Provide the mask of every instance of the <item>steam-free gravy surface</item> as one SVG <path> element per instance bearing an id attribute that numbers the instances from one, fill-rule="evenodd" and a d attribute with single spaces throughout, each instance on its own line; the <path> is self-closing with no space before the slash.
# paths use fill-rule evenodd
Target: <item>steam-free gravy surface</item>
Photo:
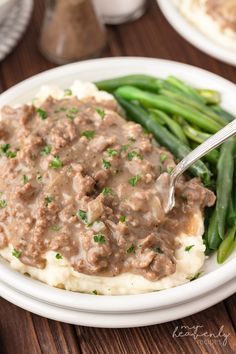
<path id="1" fill-rule="evenodd" d="M 25 105 L 17 109 L 3 107 L 0 125 L 0 142 L 1 146 L 0 169 L 0 248 L 4 248 L 9 244 L 13 244 L 15 256 L 25 264 L 40 268 L 45 266 L 45 253 L 50 250 L 56 251 L 58 260 L 64 256 L 75 270 L 87 274 L 113 276 L 126 272 L 139 274 L 153 281 L 175 272 L 175 251 L 178 245 L 174 239 L 182 232 L 188 233 L 192 226 L 191 221 L 195 211 L 213 204 L 215 199 L 213 193 L 202 187 L 197 179 L 186 181 L 184 177 L 178 183 L 176 193 L 176 205 L 169 215 L 165 215 L 155 185 L 157 177 L 164 171 L 170 172 L 175 165 L 173 158 L 165 149 L 157 147 L 152 141 L 152 137 L 144 132 L 141 126 L 124 120 L 117 112 L 117 107 L 114 101 L 97 103 L 93 98 L 80 101 L 76 98 L 57 100 L 49 97 L 40 108 Z"/>

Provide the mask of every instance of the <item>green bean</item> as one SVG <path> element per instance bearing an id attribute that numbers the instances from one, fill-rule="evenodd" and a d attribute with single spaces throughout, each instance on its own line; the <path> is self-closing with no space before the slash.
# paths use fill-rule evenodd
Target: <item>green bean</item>
<path id="1" fill-rule="evenodd" d="M 219 104 L 221 100 L 221 96 L 219 92 L 215 90 L 209 89 L 196 89 L 189 85 L 183 81 L 173 76 L 169 76 L 165 81 L 166 82 L 177 89 L 181 92 L 193 97 L 196 100 L 205 104 Z"/>
<path id="2" fill-rule="evenodd" d="M 186 125 L 183 126 L 183 130 L 187 136 L 187 137 L 196 142 L 199 144 L 203 143 L 204 141 L 208 139 L 211 135 L 200 131 L 191 127 L 191 126 L 186 124 Z"/>
<path id="3" fill-rule="evenodd" d="M 212 250 L 217 250 L 222 240 L 221 239 L 219 235 L 218 229 L 218 225 L 216 209 L 214 209 L 210 219 L 207 233 L 208 247 Z"/>
<path id="4" fill-rule="evenodd" d="M 231 227 L 234 225 L 236 225 L 236 157 L 234 157 L 234 167 L 233 182 L 232 191 L 229 206 L 227 218 L 227 224 L 230 228 Z"/>
<path id="5" fill-rule="evenodd" d="M 189 125 L 182 119 L 178 117 L 177 119 L 180 123 L 182 127 L 183 131 L 187 137 L 189 139 L 199 144 L 203 143 L 206 140 L 211 136 L 210 134 L 202 132 L 193 128 Z M 205 156 L 203 159 L 205 159 L 211 163 L 215 164 L 216 165 L 218 161 L 219 157 L 219 153 L 218 150 L 212 150 L 206 155 Z"/>
<path id="6" fill-rule="evenodd" d="M 150 111 L 153 115 L 154 120 L 155 119 L 158 118 L 163 120 L 168 127 L 171 132 L 181 141 L 185 144 L 188 145 L 188 141 L 182 130 L 180 126 L 175 120 L 171 119 L 168 115 L 161 111 L 156 109 L 150 109 Z"/>
<path id="7" fill-rule="evenodd" d="M 166 147 L 177 159 L 183 159 L 187 154 L 191 152 L 191 149 L 180 141 L 164 127 L 157 123 L 146 110 L 133 104 L 128 102 L 116 93 L 115 96 L 117 100 L 123 108 L 130 119 L 142 125 L 146 129 L 153 134 L 156 139 L 161 145 Z M 205 185 L 211 185 L 211 172 L 203 162 L 199 160 L 193 165 L 189 169 L 192 174 L 196 176 L 200 177 Z"/>
<path id="8" fill-rule="evenodd" d="M 236 211 L 234 207 L 233 198 L 233 197 L 232 195 L 230 199 L 229 206 L 227 216 L 227 226 L 232 227 L 234 225 L 236 225 Z"/>
<path id="9" fill-rule="evenodd" d="M 225 234 L 226 219 L 231 195 L 233 182 L 234 162 L 234 157 L 235 143 L 234 139 L 230 139 L 222 145 L 220 152 L 219 160 L 217 166 L 217 173 L 218 171 L 217 180 L 217 188 L 216 190 L 217 194 L 216 211 L 217 213 L 218 227 L 219 234 L 222 240 Z"/>
<path id="10" fill-rule="evenodd" d="M 236 245 L 235 236 L 236 229 L 236 225 L 234 225 L 228 232 L 225 238 L 220 245 L 217 254 L 217 260 L 219 264 L 221 264 L 231 255 L 234 250 Z"/>
<path id="11" fill-rule="evenodd" d="M 219 104 L 221 100 L 221 96 L 219 92 L 215 90 L 205 89 L 197 89 L 197 92 L 205 99 L 206 103 L 207 104 L 211 104 L 209 105 L 215 104 Z"/>
<path id="12" fill-rule="evenodd" d="M 188 138 L 194 141 L 199 144 L 203 143 L 203 142 L 209 138 L 210 138 L 211 134 L 205 133 L 198 130 L 194 128 L 187 123 L 180 117 L 176 117 L 176 119 L 180 124 L 184 132 Z"/>
<path id="13" fill-rule="evenodd" d="M 147 75 L 135 74 L 136 75 L 131 75 L 119 77 L 111 79 L 95 82 L 96 86 L 101 90 L 106 90 L 104 91 L 112 92 L 121 86 L 131 85 L 148 91 L 154 92 L 158 92 L 160 88 L 162 85 L 163 80 Z"/>
<path id="14" fill-rule="evenodd" d="M 208 255 L 214 250 L 212 250 L 210 249 L 208 239 L 208 231 L 210 219 L 212 215 L 212 211 L 211 208 L 206 208 L 204 214 L 204 227 L 203 242 L 206 248 L 205 249 L 205 254 Z"/>
<path id="15" fill-rule="evenodd" d="M 232 202 L 233 208 L 236 214 L 236 155 L 234 155 L 234 169 L 233 182 L 232 197 Z M 235 142 L 235 147 L 236 145 L 236 140 Z M 234 153 L 236 153 L 236 148 L 235 151 Z"/>
<path id="16" fill-rule="evenodd" d="M 194 109 L 183 105 L 168 97 L 163 96 L 143 91 L 134 87 L 130 86 L 124 86 L 117 89 L 117 94 L 121 97 L 128 101 L 137 100 L 147 108 L 156 108 L 170 114 L 180 115 L 185 119 L 191 123 L 196 125 L 199 127 L 204 129 L 209 132 L 214 133 L 221 129 L 223 127 L 212 119 L 208 117 Z"/>
<path id="17" fill-rule="evenodd" d="M 225 120 L 226 123 L 228 123 L 234 120 L 235 118 L 232 114 L 226 111 L 221 107 L 217 105 L 213 106 L 211 106 L 211 109 L 215 111 L 221 118 Z"/>
<path id="18" fill-rule="evenodd" d="M 205 98 L 198 94 L 197 90 L 187 84 L 183 81 L 173 76 L 170 76 L 164 81 L 167 82 L 176 88 L 181 92 L 183 92 L 193 97 L 200 102 L 204 103 L 206 102 Z"/>
<path id="19" fill-rule="evenodd" d="M 162 95 L 173 98 L 174 99 L 178 102 L 195 109 L 217 122 L 221 125 L 225 125 L 226 124 L 225 119 L 222 118 L 218 113 L 211 109 L 211 107 L 205 105 L 204 103 L 200 102 L 192 97 L 188 97 L 185 93 L 179 93 L 174 92 L 170 89 L 160 89 L 159 94 Z"/>

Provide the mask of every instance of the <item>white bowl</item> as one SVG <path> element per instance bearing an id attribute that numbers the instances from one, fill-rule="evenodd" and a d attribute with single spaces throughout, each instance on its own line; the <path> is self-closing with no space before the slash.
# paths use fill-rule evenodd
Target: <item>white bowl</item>
<path id="1" fill-rule="evenodd" d="M 0 0 L 0 26 L 2 22 L 2 21 L 6 18 L 10 11 L 12 7 L 17 0 Z"/>
<path id="2" fill-rule="evenodd" d="M 223 298 L 231 295 L 236 289 L 236 283 L 233 279 L 236 275 L 236 254 L 233 254 L 225 264 L 218 266 L 215 256 L 209 258 L 205 263 L 203 276 L 196 280 L 175 288 L 146 294 L 122 296 L 97 296 L 86 294 L 75 293 L 50 287 L 38 281 L 31 279 L 12 270 L 5 261 L 0 260 L 0 276 L 1 282 L 17 291 L 42 303 L 46 303 L 52 306 L 59 306 L 65 309 L 90 313 L 103 313 L 110 314 L 144 312 L 154 310 L 162 310 L 178 306 L 183 306 L 192 301 L 199 303 L 198 299 L 209 294 L 213 294 L 208 302 L 208 307 L 223 299 L 217 293 L 224 284 L 231 283 L 230 291 L 225 291 Z M 91 81 L 109 78 L 116 76 L 137 73 L 148 74 L 163 78 L 171 74 L 179 77 L 198 87 L 212 88 L 222 92 L 223 106 L 233 113 L 236 112 L 236 88 L 234 84 L 216 75 L 201 69 L 184 64 L 164 60 L 126 57 L 124 58 L 112 58 L 92 60 L 76 63 L 53 69 L 35 76 L 11 88 L 0 96 L 0 107 L 5 104 L 17 104 L 31 101 L 41 85 L 46 84 L 56 84 L 63 88 L 67 87 L 76 79 Z M 202 306 L 193 306 L 189 311 L 193 313 L 201 310 Z"/>

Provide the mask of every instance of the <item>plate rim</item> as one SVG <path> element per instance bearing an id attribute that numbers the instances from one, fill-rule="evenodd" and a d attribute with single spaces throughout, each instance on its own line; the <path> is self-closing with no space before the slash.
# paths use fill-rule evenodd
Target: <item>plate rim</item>
<path id="1" fill-rule="evenodd" d="M 214 291 L 204 295 L 200 298 L 194 300 L 183 304 L 178 304 L 172 307 L 161 309 L 150 310 L 145 313 L 141 312 L 131 313 L 94 313 L 62 308 L 54 305 L 43 303 L 40 301 L 27 296 L 0 282 L 0 292 L 3 298 L 20 307 L 35 314 L 54 320 L 75 325 L 104 328 L 131 328 L 159 324 L 175 320 L 192 315 L 200 311 L 203 311 L 221 301 L 225 298 L 231 296 L 235 290 L 236 286 L 233 281 L 227 282 L 225 285 L 218 288 L 217 296 L 216 297 Z"/>
<path id="2" fill-rule="evenodd" d="M 74 293 L 70 291 L 57 289 L 35 280 L 36 284 L 35 289 L 32 285 L 32 279 L 30 279 L 0 262 L 0 278 L 17 289 L 29 294 L 36 298 L 44 299 L 45 302 L 50 302 L 59 306 L 70 307 L 76 308 L 82 310 L 97 312 L 132 312 L 168 306 L 186 301 L 190 298 L 192 299 L 210 291 L 214 288 L 216 288 L 236 276 L 236 257 L 235 257 L 219 268 L 192 282 L 173 288 L 156 292 L 134 295 L 96 296 L 96 302 L 91 302 L 92 296 L 94 300 L 94 295 L 88 294 Z M 106 58 L 89 60 L 75 63 L 45 71 L 25 80 L 9 89 L 0 95 L 0 105 L 6 103 L 10 97 L 19 95 L 27 86 L 34 87 L 43 84 L 39 82 L 45 79 L 49 80 L 53 77 L 55 81 L 66 75 L 65 72 L 75 73 L 76 68 L 83 69 L 88 69 L 91 65 L 96 66 L 96 65 L 106 67 L 108 62 L 114 66 L 126 65 L 128 62 L 130 66 L 135 62 L 138 66 L 142 63 L 145 67 L 159 64 L 174 67 L 183 70 L 190 69 L 197 74 L 203 74 L 207 77 L 218 81 L 236 93 L 236 86 L 229 81 L 217 75 L 210 72 L 190 65 L 162 59 L 135 57 L 118 57 L 114 58 Z M 213 273 L 219 275 L 214 278 Z M 191 291 L 186 289 L 190 287 Z M 160 296 L 157 294 L 164 294 Z M 190 286 L 189 284 L 195 284 Z"/>

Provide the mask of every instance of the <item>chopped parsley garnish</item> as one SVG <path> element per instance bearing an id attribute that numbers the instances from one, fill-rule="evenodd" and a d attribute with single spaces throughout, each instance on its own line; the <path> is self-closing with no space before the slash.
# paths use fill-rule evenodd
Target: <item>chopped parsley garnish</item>
<path id="1" fill-rule="evenodd" d="M 170 174 L 171 174 L 174 169 L 174 167 L 167 167 L 167 173 Z"/>
<path id="2" fill-rule="evenodd" d="M 72 121 L 75 119 L 75 115 L 70 114 L 66 114 L 66 117 Z"/>
<path id="3" fill-rule="evenodd" d="M 56 232 L 60 230 L 62 228 L 58 225 L 53 225 L 51 228 L 51 230 Z"/>
<path id="4" fill-rule="evenodd" d="M 7 201 L 3 199 L 1 199 L 0 202 L 0 208 L 2 208 L 2 209 L 7 207 Z"/>
<path id="5" fill-rule="evenodd" d="M 54 156 L 52 160 L 49 165 L 50 168 L 57 169 L 61 168 L 63 165 L 61 161 L 59 156 Z"/>
<path id="6" fill-rule="evenodd" d="M 72 165 L 71 167 L 70 165 L 67 169 L 67 173 L 70 175 L 73 171 Z"/>
<path id="7" fill-rule="evenodd" d="M 127 151 L 129 147 L 129 145 L 122 145 L 121 147 L 121 151 Z"/>
<path id="8" fill-rule="evenodd" d="M 76 114 L 80 111 L 79 110 L 77 107 L 73 107 L 69 109 L 69 113 Z"/>
<path id="9" fill-rule="evenodd" d="M 62 255 L 58 253 L 57 253 L 55 257 L 57 258 L 55 259 L 63 259 Z"/>
<path id="10" fill-rule="evenodd" d="M 97 290 L 93 290 L 92 293 L 92 294 L 97 295 L 98 295 L 98 294 Z"/>
<path id="11" fill-rule="evenodd" d="M 71 96 L 72 94 L 72 90 L 68 88 L 69 89 L 65 89 L 64 91 L 64 95 L 67 96 Z"/>
<path id="12" fill-rule="evenodd" d="M 2 154 L 11 159 L 14 159 L 12 158 L 16 157 L 17 151 L 13 151 L 9 150 L 10 148 L 10 144 L 2 144 L 0 148 Z"/>
<path id="13" fill-rule="evenodd" d="M 155 247 L 154 250 L 156 252 L 162 254 L 164 253 L 160 247 Z"/>
<path id="14" fill-rule="evenodd" d="M 185 251 L 188 252 L 194 247 L 194 245 L 190 245 L 185 247 Z"/>
<path id="15" fill-rule="evenodd" d="M 17 154 L 17 151 L 13 151 L 9 150 L 6 152 L 6 157 L 11 158 L 15 158 Z"/>
<path id="16" fill-rule="evenodd" d="M 55 113 L 63 112 L 67 110 L 67 108 L 65 107 L 61 107 L 57 108 L 54 112 Z"/>
<path id="17" fill-rule="evenodd" d="M 100 116 L 102 120 L 103 120 L 105 116 L 105 112 L 104 109 L 102 109 L 98 107 L 95 109 L 96 111 Z"/>
<path id="18" fill-rule="evenodd" d="M 15 249 L 12 251 L 12 255 L 17 258 L 20 258 L 22 253 L 22 252 Z"/>
<path id="19" fill-rule="evenodd" d="M 112 190 L 108 187 L 104 187 L 102 191 L 103 195 L 106 195 L 104 196 L 112 194 Z"/>
<path id="20" fill-rule="evenodd" d="M 142 178 L 138 175 L 137 175 L 133 177 L 128 180 L 129 184 L 134 187 L 135 187 L 140 180 Z"/>
<path id="21" fill-rule="evenodd" d="M 40 183 L 41 183 L 43 178 L 42 175 L 38 174 L 36 177 L 37 182 Z"/>
<path id="22" fill-rule="evenodd" d="M 107 151 L 108 156 L 112 157 L 113 156 L 117 156 L 119 152 L 115 149 L 108 148 Z"/>
<path id="23" fill-rule="evenodd" d="M 87 213 L 85 211 L 81 210 L 80 210 L 75 214 L 79 217 L 80 217 L 81 220 L 85 223 L 87 223 Z"/>
<path id="24" fill-rule="evenodd" d="M 17 154 L 17 151 L 13 151 L 9 150 L 10 146 L 9 144 L 2 144 L 0 148 L 1 153 L 7 157 L 10 158 L 15 158 Z"/>
<path id="25" fill-rule="evenodd" d="M 102 244 L 106 243 L 106 240 L 104 235 L 100 234 L 96 234 L 95 236 L 94 234 L 94 241 L 97 243 Z"/>
<path id="26" fill-rule="evenodd" d="M 29 180 L 29 178 L 25 175 L 23 175 L 22 180 L 23 184 L 26 184 Z"/>
<path id="27" fill-rule="evenodd" d="M 127 249 L 127 253 L 132 254 L 130 253 L 135 253 L 135 247 L 133 244 Z"/>
<path id="28" fill-rule="evenodd" d="M 143 160 L 143 156 L 138 152 L 136 151 L 132 151 L 128 153 L 128 160 L 131 161 L 132 161 L 134 157 L 137 157 L 141 160 Z"/>
<path id="29" fill-rule="evenodd" d="M 51 202 L 52 204 L 53 198 L 51 196 L 47 196 L 46 198 L 45 196 L 45 205 L 48 206 Z"/>
<path id="30" fill-rule="evenodd" d="M 51 146 L 50 145 L 46 145 L 40 152 L 40 153 L 42 156 L 46 156 L 50 154 L 51 152 Z"/>
<path id="31" fill-rule="evenodd" d="M 198 272 L 198 273 L 193 276 L 194 277 L 189 278 L 190 282 L 191 281 L 195 280 L 200 277 L 200 275 L 204 272 Z"/>
<path id="32" fill-rule="evenodd" d="M 95 131 L 85 131 L 81 133 L 81 136 L 84 136 L 89 140 L 93 139 L 95 135 Z"/>
<path id="33" fill-rule="evenodd" d="M 119 219 L 120 222 L 123 223 L 126 221 L 126 216 L 125 215 L 121 215 Z"/>
<path id="34" fill-rule="evenodd" d="M 47 112 L 40 108 L 37 108 L 36 111 L 39 115 L 42 120 L 44 120 L 48 117 Z"/>
<path id="35" fill-rule="evenodd" d="M 8 150 L 10 147 L 10 145 L 8 144 L 2 144 L 1 147 L 1 152 L 5 154 Z"/>
<path id="36" fill-rule="evenodd" d="M 163 164 L 164 160 L 165 162 L 167 158 L 167 155 L 163 154 L 161 155 L 160 156 L 160 160 Z"/>
<path id="37" fill-rule="evenodd" d="M 76 115 L 79 111 L 80 110 L 76 107 L 73 107 L 69 109 L 67 115 L 66 113 L 66 117 L 73 121 L 76 117 Z"/>
<path id="38" fill-rule="evenodd" d="M 102 160 L 103 162 L 103 168 L 105 169 L 109 169 L 111 167 L 111 163 L 108 161 L 104 159 Z"/>

